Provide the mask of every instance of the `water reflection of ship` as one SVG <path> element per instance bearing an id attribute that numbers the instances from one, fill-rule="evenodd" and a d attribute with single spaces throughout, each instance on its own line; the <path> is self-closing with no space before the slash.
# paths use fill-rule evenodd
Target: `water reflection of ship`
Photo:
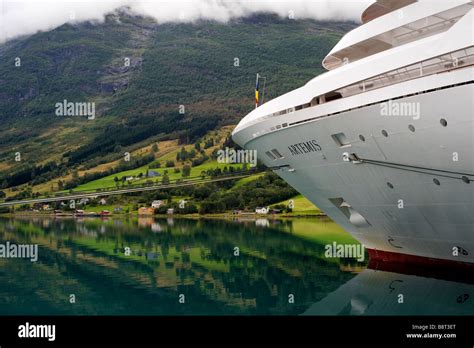
<path id="1" fill-rule="evenodd" d="M 408 268 L 404 265 L 392 263 L 382 263 L 370 262 L 369 267 L 317 303 L 313 303 L 302 315 L 455 315 L 472 315 L 474 311 L 474 275 L 470 273 L 454 273 L 448 269 L 443 271 L 417 268 L 412 267 Z"/>

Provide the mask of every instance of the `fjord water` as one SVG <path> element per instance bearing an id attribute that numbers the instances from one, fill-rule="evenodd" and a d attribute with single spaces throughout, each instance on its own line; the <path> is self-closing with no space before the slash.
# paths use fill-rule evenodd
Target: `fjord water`
<path id="1" fill-rule="evenodd" d="M 440 279 L 436 277 L 404 274 L 367 268 L 367 261 L 325 257 L 325 246 L 334 242 L 341 244 L 357 244 L 353 238 L 332 222 L 322 219 L 297 219 L 289 221 L 260 219 L 243 221 L 135 218 L 123 219 L 77 218 L 13 218 L 0 220 L 0 243 L 38 244 L 38 262 L 32 262 L 28 259 L 0 259 L 0 315 L 277 315 L 378 315 L 421 314 L 468 314 L 473 312 L 473 286 L 467 282 Z"/>

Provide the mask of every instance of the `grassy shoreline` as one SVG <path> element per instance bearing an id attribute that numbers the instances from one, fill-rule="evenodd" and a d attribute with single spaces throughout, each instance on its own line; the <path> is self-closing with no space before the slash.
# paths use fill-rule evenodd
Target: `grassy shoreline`
<path id="1" fill-rule="evenodd" d="M 57 215 L 53 213 L 29 212 L 17 212 L 13 213 L 6 213 L 0 214 L 0 217 L 45 217 L 68 218 L 81 218 L 88 217 L 92 218 L 97 217 L 109 217 L 120 218 L 124 217 L 145 218 L 179 218 L 198 219 L 205 218 L 214 219 L 212 218 L 221 219 L 237 218 L 253 220 L 254 219 L 278 219 L 301 218 L 316 218 L 314 217 L 323 218 L 328 216 L 323 213 L 312 213 L 304 214 L 300 213 L 294 214 L 290 213 L 276 214 L 244 214 L 246 215 L 239 214 L 225 213 L 203 214 L 164 214 L 144 215 L 140 215 L 135 212 L 131 213 L 112 213 L 108 215 L 101 216 L 91 215 L 83 215 L 77 216 L 73 214 L 61 215 Z"/>

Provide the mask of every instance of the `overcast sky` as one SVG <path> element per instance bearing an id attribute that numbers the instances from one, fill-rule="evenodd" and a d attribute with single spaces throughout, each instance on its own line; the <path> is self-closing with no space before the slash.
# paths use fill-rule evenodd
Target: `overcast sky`
<path id="1" fill-rule="evenodd" d="M 375 0 L 77 0 L 73 1 L 65 0 L 0 0 L 0 43 L 18 36 L 32 34 L 38 31 L 45 31 L 53 29 L 67 22 L 92 21 L 100 21 L 104 20 L 104 15 L 120 7 L 128 6 L 132 12 L 153 17 L 158 23 L 175 22 L 188 22 L 200 19 L 211 19 L 224 22 L 236 17 L 247 16 L 256 12 L 268 12 L 275 13 L 283 17 L 288 17 L 291 12 L 295 18 L 312 18 L 322 20 L 350 20 L 359 21 L 362 11 Z"/>

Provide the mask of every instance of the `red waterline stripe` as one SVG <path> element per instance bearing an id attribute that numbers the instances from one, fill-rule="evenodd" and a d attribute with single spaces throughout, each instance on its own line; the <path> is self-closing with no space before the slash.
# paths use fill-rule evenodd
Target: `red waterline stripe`
<path id="1" fill-rule="evenodd" d="M 440 279 L 463 281 L 467 283 L 474 284 L 474 263 L 426 257 L 373 249 L 367 249 L 369 256 L 369 261 L 368 268 L 372 269 L 411 275 L 415 275 Z"/>

